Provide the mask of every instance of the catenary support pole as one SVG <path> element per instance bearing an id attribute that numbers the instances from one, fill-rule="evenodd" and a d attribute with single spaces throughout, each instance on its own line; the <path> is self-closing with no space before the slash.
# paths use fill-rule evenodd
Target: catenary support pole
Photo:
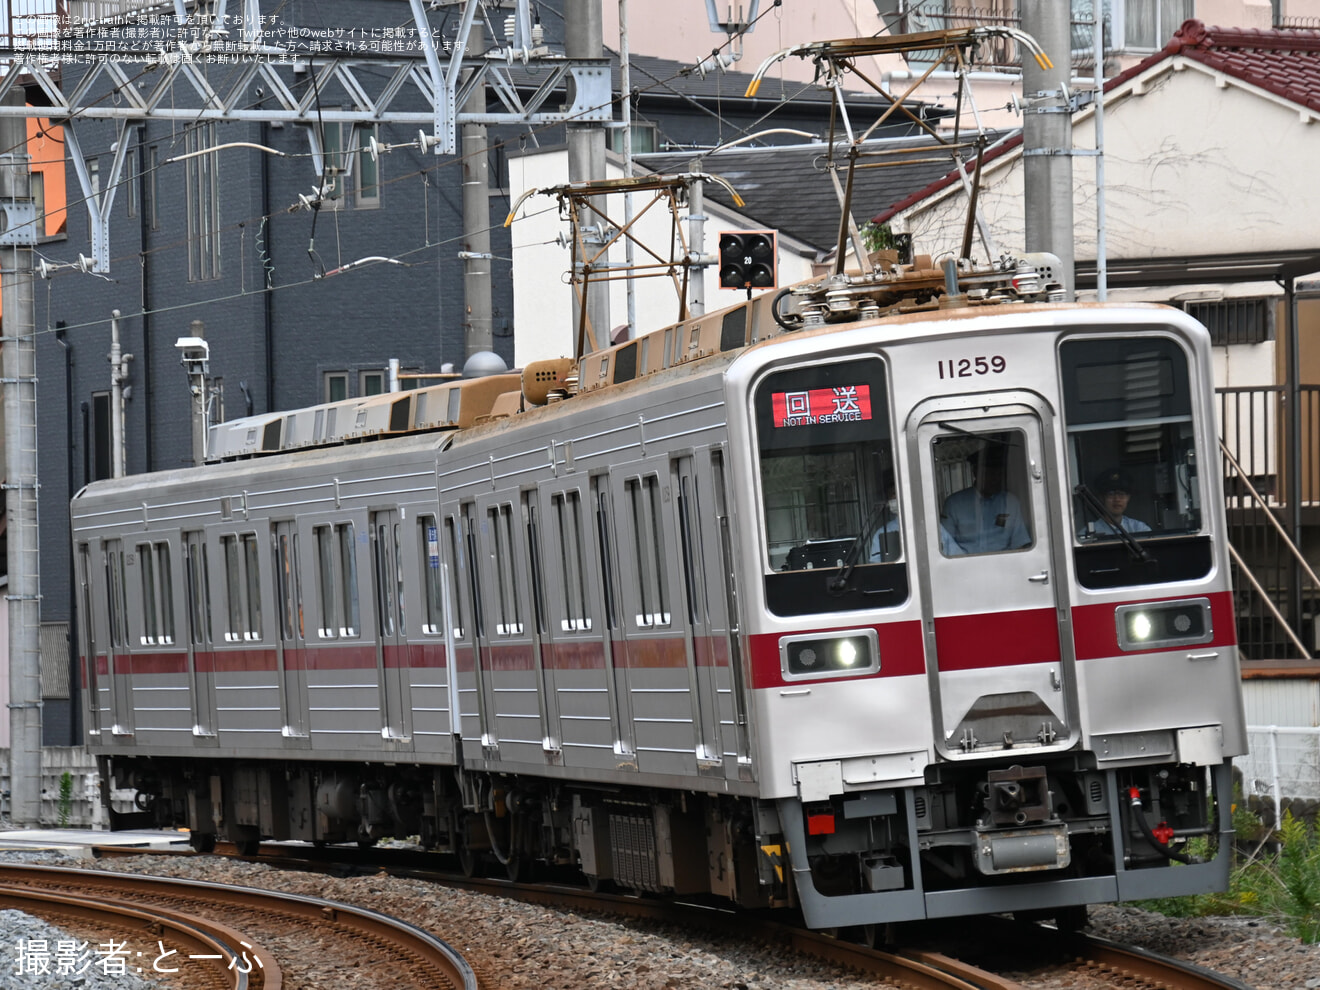
<path id="1" fill-rule="evenodd" d="M 602 4 L 600 0 L 565 0 L 565 55 L 570 59 L 602 57 L 603 52 Z M 606 146 L 604 129 L 598 123 L 568 123 L 567 132 L 570 183 L 606 178 Z M 611 329 L 610 316 L 609 282 L 597 280 L 590 284 L 586 297 L 587 320 L 599 346 L 607 346 Z M 587 255 L 594 255 L 605 241 L 602 214 L 608 214 L 602 201 L 599 213 L 584 208 L 581 218 Z M 578 326 L 579 312 L 575 299 L 574 326 Z"/>
<path id="2" fill-rule="evenodd" d="M 479 352 L 491 351 L 493 347 L 491 266 L 488 139 L 486 125 L 478 123 L 465 123 L 461 126 L 464 238 L 465 353 L 465 359 Z M 463 107 L 465 113 L 482 114 L 486 112 L 487 88 L 483 82 L 474 86 Z M 478 20 L 472 24 L 468 43 L 471 56 L 480 56 L 485 46 L 483 24 Z"/>
<path id="3" fill-rule="evenodd" d="M 33 246 L 36 238 L 35 217 L 30 196 L 30 164 L 27 154 L 26 119 L 12 117 L 0 118 L 0 207 L 7 221 L 0 239 L 0 306 L 3 312 L 2 363 L 5 424 L 5 478 L 4 487 L 8 548 L 8 585 L 6 594 L 9 628 L 10 817 L 15 826 L 28 827 L 40 825 L 41 744 L 42 740 L 39 628 L 40 622 L 36 431 L 35 322 L 32 276 Z M 24 105 L 21 89 L 6 96 L 7 105 Z M 22 217 L 30 218 L 24 232 Z"/>
<path id="4" fill-rule="evenodd" d="M 1023 58 L 1023 114 L 1025 222 L 1025 247 L 1028 252 L 1049 251 L 1059 257 L 1066 300 L 1073 301 L 1075 284 L 1072 167 L 1072 120 L 1067 85 L 1071 77 L 1070 7 L 1055 0 L 1021 0 L 1022 27 L 1037 40 L 1054 67 L 1044 70 L 1032 58 Z"/>

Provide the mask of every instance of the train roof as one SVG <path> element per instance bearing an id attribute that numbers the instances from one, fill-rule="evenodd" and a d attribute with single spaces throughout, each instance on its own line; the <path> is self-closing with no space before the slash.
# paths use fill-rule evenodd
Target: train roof
<path id="1" fill-rule="evenodd" d="M 694 364 L 799 330 L 829 327 L 844 322 L 937 311 L 952 301 L 975 308 L 1024 301 L 1043 301 L 1058 297 L 1058 284 L 1052 273 L 1058 259 L 1044 254 L 1005 259 L 987 268 L 936 269 L 924 255 L 905 266 L 882 253 L 872 259 L 876 266 L 869 274 L 841 273 L 810 281 L 678 323 L 581 357 L 533 362 L 519 372 L 448 382 L 416 389 L 252 416 L 209 427 L 207 462 L 228 461 L 421 433 L 459 434 L 488 423 L 510 419 L 542 407 L 667 372 L 694 371 Z"/>

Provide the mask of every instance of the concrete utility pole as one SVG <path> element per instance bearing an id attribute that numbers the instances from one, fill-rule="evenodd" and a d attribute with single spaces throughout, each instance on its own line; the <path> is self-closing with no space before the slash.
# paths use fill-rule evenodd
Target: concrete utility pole
<path id="1" fill-rule="evenodd" d="M 465 335 L 465 359 L 479 352 L 493 350 L 491 285 L 490 212 L 488 174 L 489 170 L 487 128 L 482 123 L 463 123 L 461 129 L 463 184 L 464 250 L 460 255 L 464 260 L 464 287 L 466 312 Z M 487 91 L 484 82 L 477 82 L 462 108 L 465 113 L 482 114 L 486 112 Z M 469 36 L 469 47 L 478 55 L 484 47 L 484 28 L 478 19 L 472 26 Z"/>
<path id="2" fill-rule="evenodd" d="M 1050 70 L 1041 69 L 1033 59 L 1023 57 L 1023 116 L 1025 219 L 1025 248 L 1028 252 L 1047 251 L 1059 256 L 1067 301 L 1074 298 L 1075 275 L 1073 215 L 1072 120 L 1067 85 L 1071 77 L 1071 30 L 1069 5 L 1053 0 L 1021 0 L 1022 28 L 1035 38 L 1054 65 Z"/>
<path id="3" fill-rule="evenodd" d="M 30 197 L 30 165 L 27 153 L 26 119 L 14 117 L 0 118 L 0 208 L 6 220 L 0 232 L 0 307 L 3 311 L 3 352 L 2 356 L 5 426 L 5 506 L 7 519 L 10 723 L 10 817 L 15 826 L 28 827 L 40 825 L 42 727 L 39 630 L 40 616 L 37 496 L 35 321 L 32 275 L 33 246 L 36 241 L 36 213 Z M 21 89 L 5 95 L 5 105 L 25 105 Z"/>
<path id="4" fill-rule="evenodd" d="M 565 54 L 569 59 L 600 58 L 603 54 L 602 0 L 565 0 Z M 570 183 L 606 178 L 606 149 L 605 130 L 597 123 L 582 124 L 569 122 L 567 131 Z M 610 315 L 609 282 L 598 279 L 590 285 L 586 300 L 587 316 L 597 344 L 607 347 L 611 331 Z M 599 215 L 585 209 L 579 220 L 583 229 L 595 232 L 584 234 L 586 254 L 594 254 L 604 242 L 601 215 L 607 212 L 602 198 Z M 573 317 L 575 327 L 579 319 L 578 305 L 575 297 Z"/>

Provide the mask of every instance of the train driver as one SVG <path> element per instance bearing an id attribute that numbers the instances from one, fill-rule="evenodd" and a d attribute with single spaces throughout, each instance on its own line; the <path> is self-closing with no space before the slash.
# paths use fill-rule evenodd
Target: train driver
<path id="1" fill-rule="evenodd" d="M 1101 473 L 1095 480 L 1093 490 L 1102 500 L 1107 518 L 1101 518 L 1089 524 L 1081 535 L 1092 538 L 1117 536 L 1119 530 L 1134 534 L 1151 532 L 1151 527 L 1144 522 L 1126 515 L 1132 488 L 1131 479 L 1123 472 L 1116 468 Z"/>
<path id="2" fill-rule="evenodd" d="M 993 444 L 966 458 L 974 477 L 972 485 L 949 495 L 944 503 L 940 519 L 941 551 L 948 556 L 989 553 L 1020 549 L 1031 544 L 1031 535 L 1023 519 L 1021 506 L 1017 496 L 1005 488 L 1006 451 L 1000 446 Z"/>

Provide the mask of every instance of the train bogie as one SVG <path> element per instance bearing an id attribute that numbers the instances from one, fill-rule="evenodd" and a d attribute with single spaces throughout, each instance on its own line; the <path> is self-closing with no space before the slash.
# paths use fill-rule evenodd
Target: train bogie
<path id="1" fill-rule="evenodd" d="M 762 299 L 582 359 L 576 395 L 447 385 L 469 418 L 446 429 L 283 453 L 91 486 L 73 501 L 90 743 L 119 782 L 144 794 L 134 823 L 178 824 L 250 845 L 262 837 L 368 843 L 393 835 L 519 876 L 534 862 L 577 867 L 590 881 L 655 892 L 708 893 L 753 906 L 797 906 L 819 928 L 1212 890 L 1225 882 L 1231 758 L 1245 749 L 1226 559 L 1204 330 L 1163 309 L 1023 305 L 987 294 L 976 305 L 830 323 L 824 283 L 799 288 L 807 325 L 781 333 Z M 694 355 L 677 345 L 687 339 L 719 343 Z M 1193 863 L 1193 837 L 1216 854 Z"/>

